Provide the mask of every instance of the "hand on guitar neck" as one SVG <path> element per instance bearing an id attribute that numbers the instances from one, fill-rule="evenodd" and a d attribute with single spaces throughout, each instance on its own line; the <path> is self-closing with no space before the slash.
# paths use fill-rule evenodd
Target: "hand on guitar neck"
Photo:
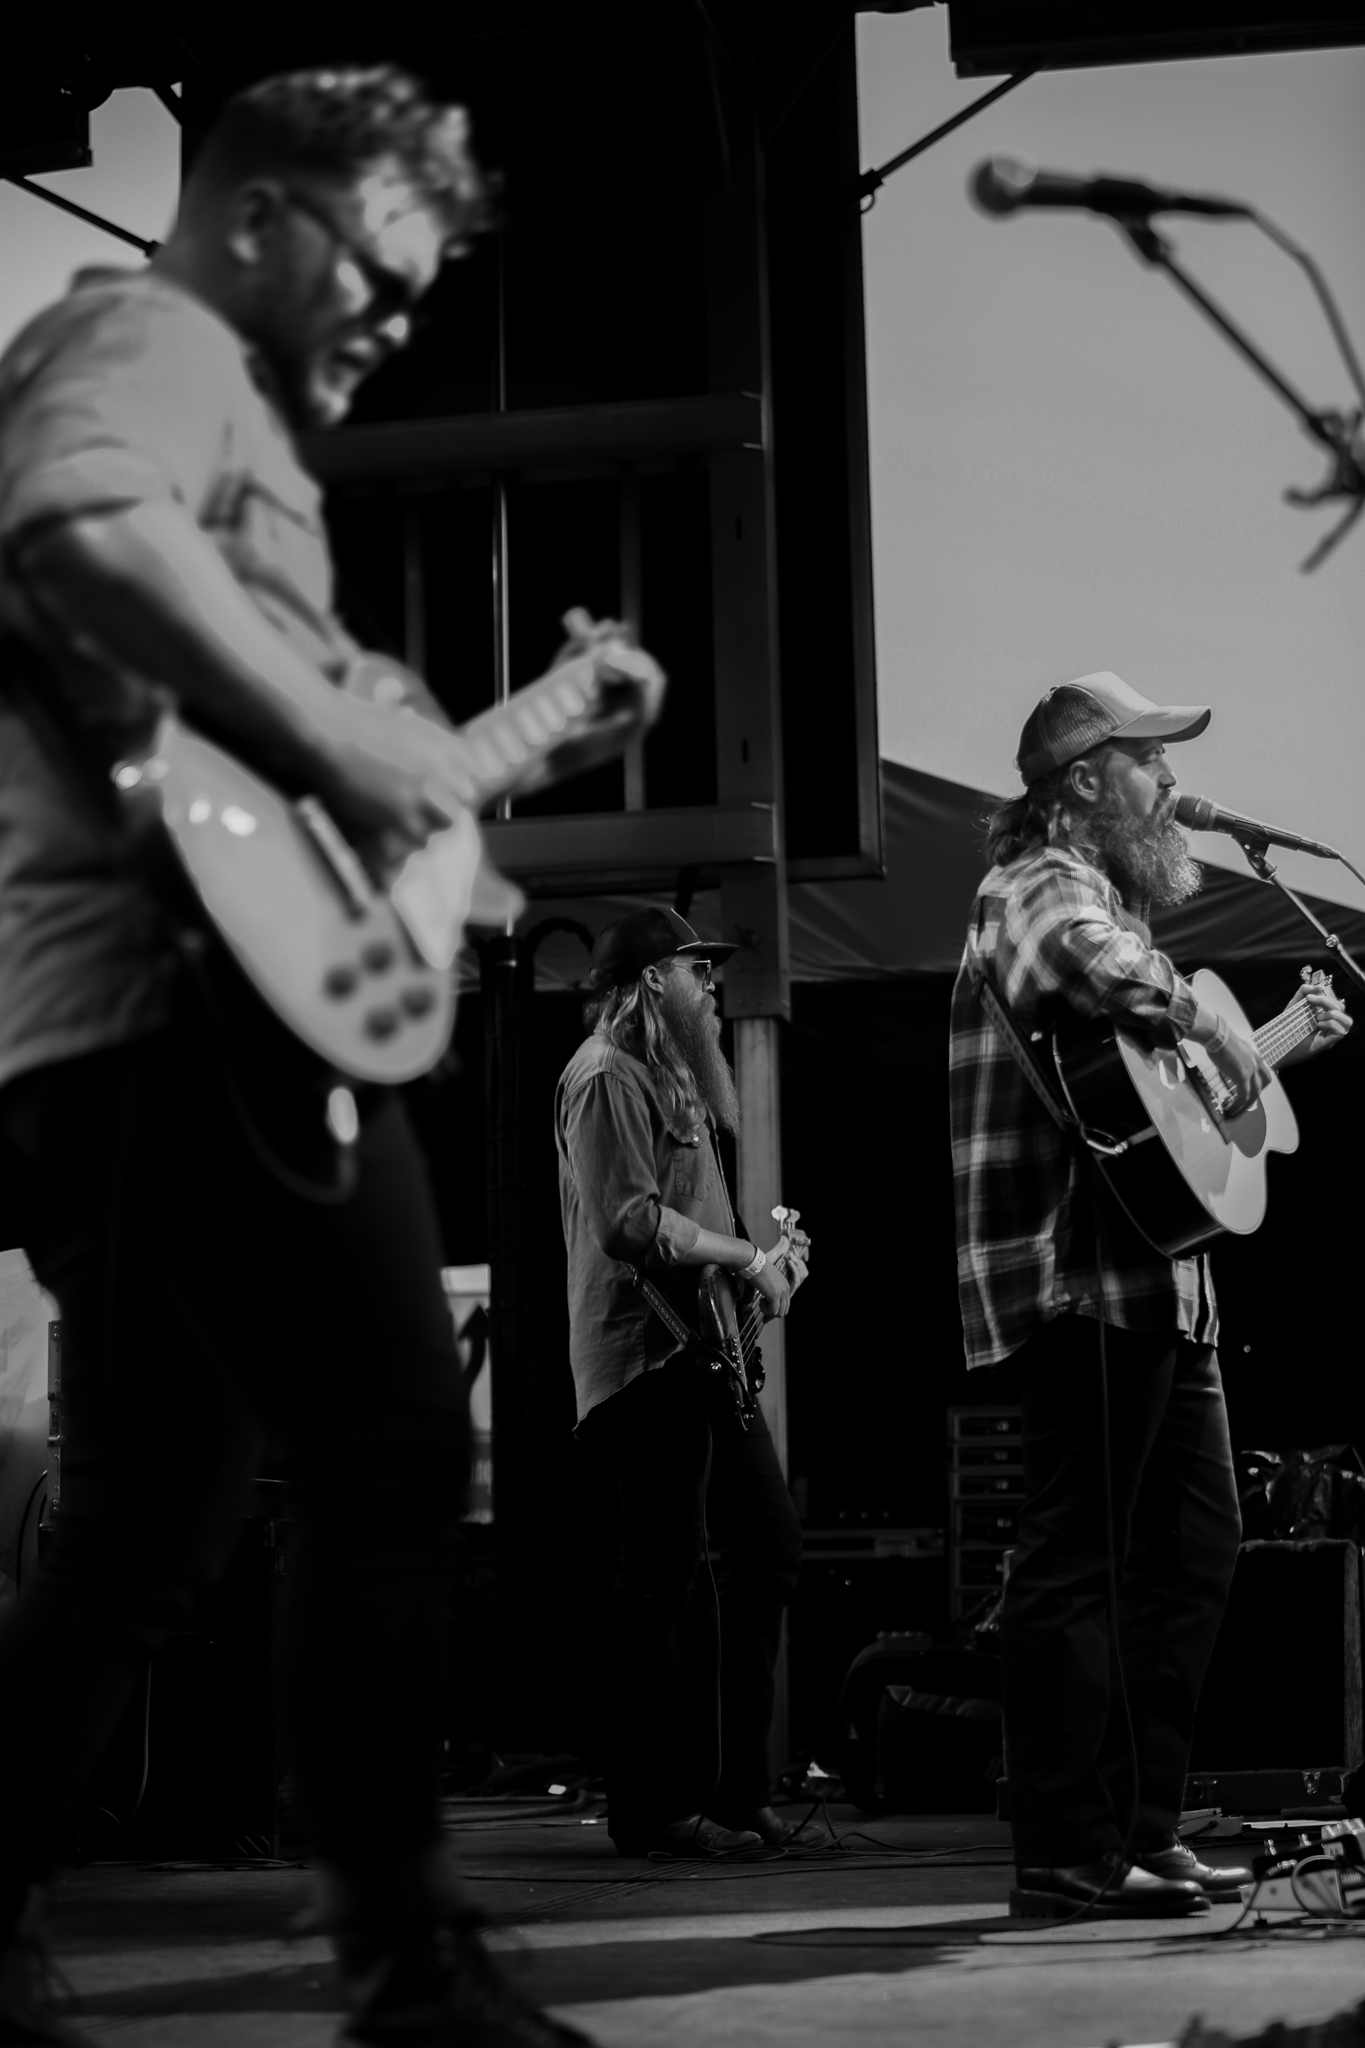
<path id="1" fill-rule="evenodd" d="M 1257 1042 L 1229 1029 L 1219 1013 L 1201 1002 L 1189 1039 L 1203 1047 L 1230 1091 L 1224 1108 L 1234 1118 L 1252 1107 L 1275 1075 Z M 1310 1036 L 1277 1061 L 1276 1065 L 1292 1064 L 1327 1048 L 1351 1029 L 1352 1020 L 1328 979 L 1320 971 L 1310 977 L 1307 968 L 1300 996 L 1312 1014 L 1315 1028 Z"/>
<path id="2" fill-rule="evenodd" d="M 579 774 L 619 754 L 633 735 L 657 718 L 666 682 L 658 664 L 634 643 L 626 626 L 614 620 L 595 621 L 579 607 L 564 616 L 567 638 L 543 678 L 453 729 L 424 685 L 396 662 L 369 655 L 347 680 L 345 694 L 379 708 L 388 731 L 387 743 L 371 727 L 368 736 L 406 761 L 412 758 L 425 778 L 420 793 L 426 817 L 401 837 L 416 845 L 463 810 L 478 810 L 501 795 L 526 793 Z M 391 859 L 404 849 L 388 845 Z"/>
<path id="3" fill-rule="evenodd" d="M 621 750 L 633 732 L 658 714 L 663 676 L 619 624 L 572 611 L 565 620 L 568 639 L 548 677 L 519 694 L 523 735 L 508 742 L 508 707 L 497 707 L 457 732 L 443 720 L 431 695 L 396 664 L 376 657 L 359 665 L 361 674 L 377 670 L 382 687 L 338 690 L 279 632 L 235 578 L 214 544 L 178 507 L 150 502 L 43 527 L 22 549 L 26 598 L 52 638 L 168 690 L 185 718 L 283 790 L 314 795 L 353 842 L 381 848 L 392 858 L 496 795 L 576 773 Z"/>

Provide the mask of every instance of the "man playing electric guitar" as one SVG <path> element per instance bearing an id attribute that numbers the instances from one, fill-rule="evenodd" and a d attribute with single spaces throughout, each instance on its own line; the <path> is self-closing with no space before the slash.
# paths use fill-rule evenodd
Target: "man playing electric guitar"
<path id="1" fill-rule="evenodd" d="M 996 811 L 952 1007 L 950 1091 L 960 1296 L 969 1368 L 1011 1362 L 1023 1405 L 1025 1499 L 1003 1613 L 1002 1660 L 1010 1807 L 1018 1875 L 1015 1910 L 1047 1917 L 1089 1906 L 1105 1914 L 1188 1913 L 1236 1892 L 1249 1873 L 1204 1866 L 1175 1836 L 1198 1694 L 1227 1596 L 1241 1531 L 1216 1349 L 1217 1320 L 1207 1256 L 1165 1258 L 1141 1237 L 1046 1107 L 1050 1028 L 1067 1013 L 1109 1020 L 1167 1046 L 1183 1039 L 1204 1046 L 1225 1082 L 1230 1116 L 1249 1107 L 1272 1078 L 1256 1047 L 1230 1031 L 1150 941 L 1143 911 L 1192 896 L 1201 878 L 1173 816 L 1175 779 L 1162 743 L 1193 738 L 1209 723 L 1207 707 L 1154 705 L 1107 671 L 1052 690 L 1026 720 L 1017 757 L 1025 793 Z M 1305 1052 L 1340 1039 L 1351 1021 L 1328 988 L 1304 991 L 1317 1026 Z M 1118 1583 L 1118 1644 L 1109 1641 L 1107 1489 Z M 1139 1782 L 1133 1785 L 1127 1717 L 1113 1674 L 1117 1649 L 1131 1709 Z M 1038 1059 L 1036 1088 L 1024 1063 Z"/>
<path id="2" fill-rule="evenodd" d="M 0 1749 L 21 1762 L 0 1786 L 0 2040 L 70 2040 L 45 1998 L 38 1897 L 80 1786 L 153 1652 L 224 1564 L 244 1508 L 262 1431 L 283 1463 L 293 1524 L 282 1676 L 285 1726 L 351 2009 L 345 2040 L 447 2048 L 458 2039 L 539 2048 L 583 2037 L 529 2008 L 502 1983 L 471 1930 L 442 1861 L 438 1796 L 448 1587 L 467 1474 L 467 1438 L 432 1199 L 397 1096 L 378 1088 L 362 1099 L 353 1188 L 283 1170 L 252 1121 L 274 1096 L 275 1122 L 308 1118 L 290 1063 L 224 1044 L 187 978 L 109 789 L 109 766 L 145 748 L 168 704 L 291 791 L 312 792 L 358 845 L 400 854 L 458 816 L 475 787 L 460 734 L 339 691 L 356 651 L 336 620 L 318 490 L 294 454 L 292 432 L 340 422 L 358 385 L 408 339 L 417 302 L 484 224 L 485 200 L 462 109 L 433 105 L 402 71 L 317 71 L 269 80 L 232 101 L 193 162 L 176 228 L 146 272 L 91 272 L 18 336 L 0 365 L 0 1159 L 8 1231 L 62 1307 L 66 1446 L 56 1530 L 32 1589 L 0 1630 Z M 655 706 L 647 687 L 598 742 L 614 745 Z"/>
<path id="3" fill-rule="evenodd" d="M 561 1199 L 568 1260 L 570 1347 L 582 1444 L 600 1481 L 616 1493 L 623 1531 L 612 1603 L 607 1756 L 610 1833 L 621 1854 L 723 1855 L 785 1845 L 796 1832 L 772 1808 L 766 1751 L 781 1623 L 800 1565 L 800 1528 L 761 1411 L 744 1427 L 727 1370 L 714 1370 L 685 1338 L 698 1330 L 697 1270 L 713 1265 L 756 1286 L 768 1317 L 785 1316 L 809 1251 L 803 1236 L 780 1261 L 738 1234 L 715 1139 L 738 1124 L 734 1081 L 721 1050 L 710 971 L 735 948 L 704 943 L 676 912 L 647 909 L 605 927 L 593 945 L 590 1035 L 561 1076 L 555 1104 Z M 708 1538 L 718 1547 L 721 1768 L 717 1778 L 715 1680 L 688 1648 L 688 1617 L 706 1567 Z M 641 1280 L 667 1298 L 663 1316 L 647 1301 Z"/>

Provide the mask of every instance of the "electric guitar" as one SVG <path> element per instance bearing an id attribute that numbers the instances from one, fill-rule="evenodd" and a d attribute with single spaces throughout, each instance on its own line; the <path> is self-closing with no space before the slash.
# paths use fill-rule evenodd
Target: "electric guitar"
<path id="1" fill-rule="evenodd" d="M 361 1081 L 398 1083 L 427 1072 L 445 1051 L 454 1023 L 456 996 L 452 967 L 468 920 L 495 922 L 520 910 L 523 899 L 488 863 L 473 807 L 396 862 L 352 844 L 314 795 L 286 796 L 223 749 L 169 715 L 162 721 L 149 754 L 114 767 L 113 782 L 131 808 L 150 812 L 169 838 L 199 904 L 259 993 L 301 1040 L 339 1073 Z M 619 745 L 630 736 L 620 710 L 644 688 L 662 688 L 662 673 L 646 653 L 575 613 L 565 621 L 585 648 L 461 728 L 479 806 L 518 788 L 558 750 L 620 725 Z M 392 716 L 422 715 L 409 706 L 428 702 L 424 687 L 395 662 L 368 656 L 343 685 Z"/>
<path id="2" fill-rule="evenodd" d="M 1297 1122 L 1281 1082 L 1275 1077 L 1248 1111 L 1228 1116 L 1226 1085 L 1205 1049 L 1186 1040 L 1172 1049 L 1158 1047 L 1106 1021 L 1097 1025 L 1078 1023 L 1060 1027 L 1053 1040 L 1054 1059 L 1066 1100 L 1107 1183 L 1133 1222 L 1156 1250 L 1173 1258 L 1197 1249 L 1225 1231 L 1247 1235 L 1261 1225 L 1266 1209 L 1266 1161 L 1270 1151 L 1293 1152 L 1299 1143 Z M 1225 1019 L 1233 1031 L 1253 1042 L 1272 1069 L 1315 1031 L 1313 1012 L 1301 994 L 1277 1017 L 1254 1032 L 1235 996 L 1215 973 L 1202 969 L 1192 980 L 1200 1001 Z M 1308 985 L 1331 988 L 1326 975 L 1303 968 L 1302 979 Z"/>
<path id="3" fill-rule="evenodd" d="M 763 1298 L 757 1287 L 734 1272 L 712 1263 L 700 1268 L 698 1288 L 698 1318 L 700 1335 L 712 1354 L 720 1354 L 727 1362 L 741 1419 L 747 1423 L 756 1411 L 765 1376 L 759 1344 L 763 1323 Z M 768 1262 L 788 1270 L 793 1293 L 805 1278 L 810 1238 L 797 1228 L 800 1212 L 778 1205 L 771 1212 L 782 1233 L 776 1247 L 767 1254 Z"/>

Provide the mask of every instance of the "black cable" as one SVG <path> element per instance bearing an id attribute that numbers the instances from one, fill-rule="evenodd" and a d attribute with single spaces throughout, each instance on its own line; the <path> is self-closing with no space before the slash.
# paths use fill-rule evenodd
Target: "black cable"
<path id="1" fill-rule="evenodd" d="M 702 1803 L 694 1836 L 694 1843 L 706 1816 L 706 1807 L 714 1797 L 720 1785 L 723 1773 L 722 1661 L 723 1656 L 721 1611 L 718 1588 L 712 1563 L 709 1530 L 706 1518 L 706 1504 L 714 1457 L 714 1430 L 708 1418 L 708 1446 L 702 1484 L 702 1517 L 703 1555 L 712 1592 L 715 1623 L 715 1740 L 716 1762 L 712 1784 Z"/>
<path id="2" fill-rule="evenodd" d="M 153 1666 L 149 1655 L 144 1684 L 143 1737 L 142 1742 L 142 1770 L 138 1790 L 132 1807 L 121 1826 L 128 1826 L 135 1819 L 143 1804 L 149 1779 L 150 1759 L 150 1719 L 152 1692 Z"/>
<path id="3" fill-rule="evenodd" d="M 14 1579 L 16 1595 L 21 1591 L 22 1580 L 23 1548 L 29 1516 L 38 1492 L 48 1477 L 48 1468 L 44 1467 L 30 1491 L 21 1517 L 16 1546 Z"/>

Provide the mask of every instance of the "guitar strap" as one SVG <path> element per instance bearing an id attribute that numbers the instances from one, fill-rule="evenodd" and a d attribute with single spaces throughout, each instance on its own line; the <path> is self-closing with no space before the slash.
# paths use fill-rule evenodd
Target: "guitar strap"
<path id="1" fill-rule="evenodd" d="M 968 950 L 967 969 L 974 993 L 999 1038 L 1009 1052 L 1054 1123 L 1067 1134 L 1084 1136 L 1079 1120 L 1056 1097 L 1043 1077 L 1036 1060 L 1003 1004 L 993 990 L 973 948 Z"/>

